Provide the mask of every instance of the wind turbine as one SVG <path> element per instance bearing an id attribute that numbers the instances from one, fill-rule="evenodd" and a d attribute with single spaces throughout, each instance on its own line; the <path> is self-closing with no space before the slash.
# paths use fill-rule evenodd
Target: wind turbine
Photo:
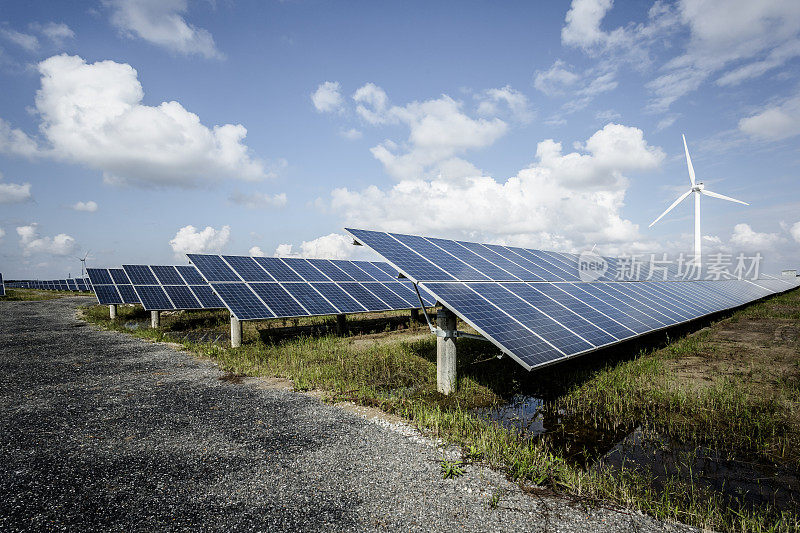
<path id="1" fill-rule="evenodd" d="M 80 260 L 82 265 L 81 277 L 85 279 L 86 265 L 86 260 L 90 252 L 91 251 L 87 251 L 83 258 L 76 256 L 75 258 Z"/>
<path id="2" fill-rule="evenodd" d="M 694 193 L 694 209 L 695 213 L 694 238 L 694 246 L 695 260 L 699 265 L 701 258 L 701 241 L 700 218 L 700 196 L 705 195 L 745 205 L 749 205 L 748 203 L 723 195 L 705 189 L 703 182 L 696 182 L 695 174 L 684 135 L 682 133 L 690 182 L 690 190 L 686 192 L 679 197 L 658 217 L 648 226 L 651 227 L 691 194 Z"/>

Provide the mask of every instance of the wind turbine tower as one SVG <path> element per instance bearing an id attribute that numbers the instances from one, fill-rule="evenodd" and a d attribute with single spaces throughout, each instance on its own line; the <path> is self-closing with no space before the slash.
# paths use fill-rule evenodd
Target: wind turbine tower
<path id="1" fill-rule="evenodd" d="M 687 164 L 690 182 L 690 189 L 679 197 L 658 217 L 648 226 L 651 227 L 691 194 L 694 194 L 694 248 L 695 260 L 699 266 L 701 259 L 701 240 L 700 217 L 700 199 L 701 195 L 709 196 L 745 205 L 749 205 L 748 203 L 723 195 L 707 190 L 702 182 L 696 182 L 695 173 L 689 153 L 687 144 L 684 135 L 682 135 L 684 145 Z"/>

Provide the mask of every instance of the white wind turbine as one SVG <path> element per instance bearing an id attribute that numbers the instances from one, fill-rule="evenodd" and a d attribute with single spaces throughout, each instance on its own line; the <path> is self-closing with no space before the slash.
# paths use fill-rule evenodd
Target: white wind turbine
<path id="1" fill-rule="evenodd" d="M 76 256 L 75 258 L 81 261 L 82 269 L 81 273 L 81 277 L 84 278 L 85 277 L 86 267 L 86 260 L 90 252 L 91 251 L 87 251 L 83 258 Z"/>
<path id="2" fill-rule="evenodd" d="M 685 151 L 690 181 L 691 189 L 683 194 L 674 202 L 658 217 L 648 226 L 651 227 L 691 194 L 694 193 L 694 209 L 695 213 L 694 238 L 694 246 L 695 260 L 699 265 L 701 258 L 701 241 L 700 218 L 700 196 L 705 195 L 745 205 L 749 205 L 748 203 L 723 195 L 705 189 L 703 182 L 696 182 L 695 175 L 684 134 L 682 135 Z"/>

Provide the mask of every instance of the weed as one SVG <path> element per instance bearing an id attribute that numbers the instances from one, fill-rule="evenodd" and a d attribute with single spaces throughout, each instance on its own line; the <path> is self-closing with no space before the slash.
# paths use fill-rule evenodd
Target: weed
<path id="1" fill-rule="evenodd" d="M 440 469 L 444 480 L 445 479 L 450 479 L 463 476 L 464 472 L 462 468 L 463 463 L 459 461 L 454 461 L 442 460 L 440 464 Z"/>
<path id="2" fill-rule="evenodd" d="M 493 492 L 489 499 L 488 504 L 489 509 L 494 510 L 498 508 L 501 499 L 505 492 L 499 489 Z"/>

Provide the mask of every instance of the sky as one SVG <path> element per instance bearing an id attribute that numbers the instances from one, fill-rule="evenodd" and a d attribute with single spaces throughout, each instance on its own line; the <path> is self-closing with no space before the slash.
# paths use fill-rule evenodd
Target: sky
<path id="1" fill-rule="evenodd" d="M 697 177 L 709 190 L 750 203 L 749 207 L 707 196 L 701 199 L 704 253 L 763 255 L 765 272 L 800 266 L 800 3 L 795 0 L 738 0 L 515 2 L 403 2 L 105 0 L 81 2 L 0 0 L 0 270 L 6 279 L 57 278 L 81 273 L 78 257 L 89 252 L 88 265 L 106 267 L 132 263 L 183 264 L 190 252 L 342 258 L 374 258 L 364 247 L 353 247 L 343 228 L 354 227 L 575 252 L 592 249 L 608 255 L 692 252 L 694 218 L 691 197 L 651 227 L 647 226 L 690 186 L 681 134 L 685 134 Z"/>

